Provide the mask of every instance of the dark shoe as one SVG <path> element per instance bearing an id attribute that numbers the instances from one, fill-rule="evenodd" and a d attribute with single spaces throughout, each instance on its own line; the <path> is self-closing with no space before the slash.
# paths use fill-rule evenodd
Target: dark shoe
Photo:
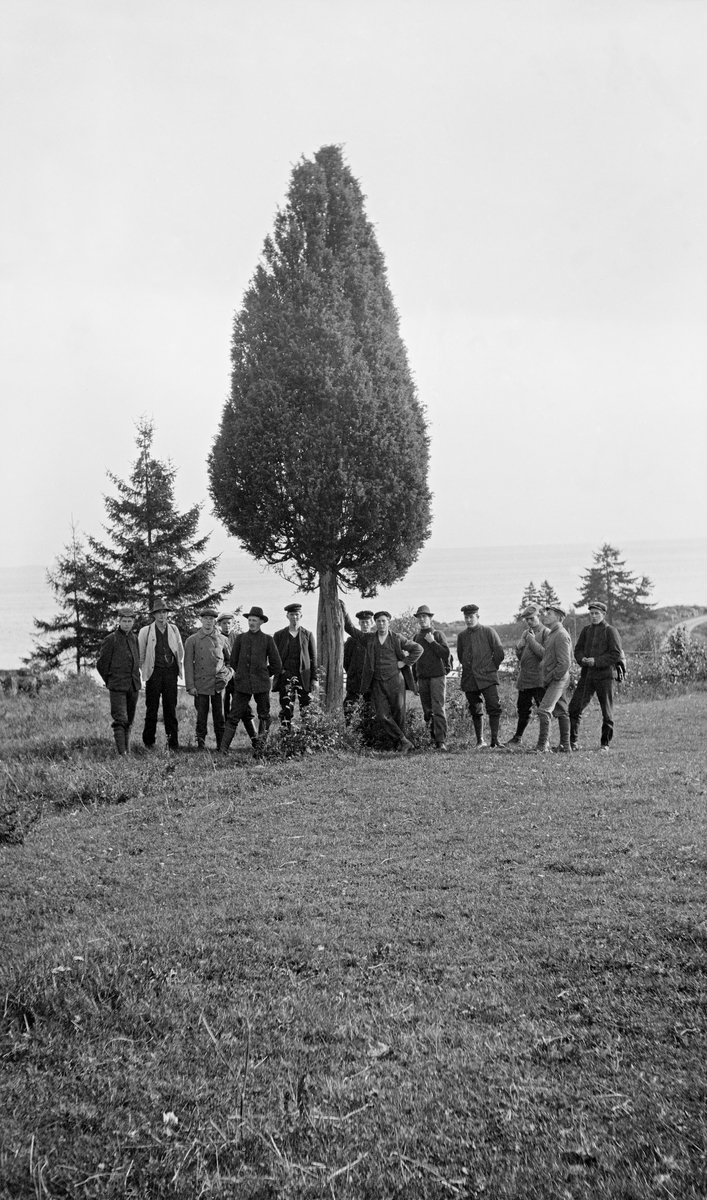
<path id="1" fill-rule="evenodd" d="M 477 751 L 488 748 L 488 744 L 482 739 L 478 740 L 474 748 Z"/>
<path id="2" fill-rule="evenodd" d="M 200 750 L 205 750 L 206 748 L 206 744 L 204 740 L 200 738 L 197 742 L 197 749 Z"/>
<path id="3" fill-rule="evenodd" d="M 571 751 L 569 746 L 563 745 L 559 745 L 556 749 L 556 753 L 570 753 Z"/>
<path id="4" fill-rule="evenodd" d="M 436 749 L 441 752 L 448 752 L 448 748 L 446 744 L 445 743 L 441 743 L 436 745 Z"/>
<path id="5" fill-rule="evenodd" d="M 570 745 L 570 751 L 573 752 L 578 752 L 580 749 L 579 744 L 576 742 L 571 742 Z"/>
<path id="6" fill-rule="evenodd" d="M 168 750 L 171 752 L 180 752 L 180 747 L 178 743 L 168 743 Z"/>
<path id="7" fill-rule="evenodd" d="M 539 742 L 534 749 L 535 753 L 551 753 L 551 748 L 547 742 Z"/>
<path id="8" fill-rule="evenodd" d="M 499 741 L 497 739 L 491 741 L 490 746 L 491 749 L 497 749 L 501 748 L 500 745 Z"/>
<path id="9" fill-rule="evenodd" d="M 406 754 L 410 752 L 413 748 L 412 744 L 407 738 L 403 738 L 398 745 L 397 749 L 399 753 Z"/>
<path id="10" fill-rule="evenodd" d="M 515 734 L 505 745 L 506 748 L 512 747 L 521 745 L 522 739 Z"/>

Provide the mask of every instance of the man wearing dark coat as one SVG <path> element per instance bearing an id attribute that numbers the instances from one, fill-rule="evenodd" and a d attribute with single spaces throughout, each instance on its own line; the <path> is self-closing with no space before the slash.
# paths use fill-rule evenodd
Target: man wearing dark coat
<path id="1" fill-rule="evenodd" d="M 260 606 L 253 606 L 246 615 L 248 622 L 248 632 L 237 634 L 230 657 L 230 665 L 233 671 L 234 687 L 234 697 L 219 748 L 219 753 L 226 753 L 235 735 L 238 723 L 242 720 L 254 750 L 255 757 L 260 758 L 266 741 L 270 723 L 270 678 L 280 672 L 282 663 L 273 637 L 264 633 L 260 627 L 269 620 Z M 258 733 L 256 734 L 250 702 L 251 698 L 255 699 L 258 718 Z"/>
<path id="2" fill-rule="evenodd" d="M 119 610 L 118 628 L 107 637 L 101 647 L 96 665 L 97 670 L 109 691 L 113 733 L 118 754 L 122 756 L 130 751 L 130 735 L 141 685 L 140 666 L 140 654 L 137 637 L 132 631 L 136 614 L 132 608 L 124 607 Z"/>
<path id="3" fill-rule="evenodd" d="M 344 703 L 344 712 L 346 723 L 350 722 L 352 713 L 357 702 L 362 698 L 361 683 L 366 651 L 365 644 L 360 643 L 356 638 L 349 637 L 345 643 L 343 663 L 346 679 L 346 685 Z M 356 613 L 360 631 L 365 634 L 372 632 L 374 611 L 365 609 Z M 370 708 L 370 698 L 366 697 L 367 707 Z"/>
<path id="4" fill-rule="evenodd" d="M 310 705 L 312 687 L 317 683 L 317 661 L 314 635 L 301 625 L 302 607 L 300 603 L 291 603 L 284 608 L 288 618 L 288 626 L 275 632 L 274 639 L 282 664 L 282 670 L 273 677 L 272 690 L 279 693 L 281 726 L 286 729 L 291 728 L 296 699 L 299 699 L 300 715 Z"/>
<path id="5" fill-rule="evenodd" d="M 505 656 L 499 637 L 495 630 L 480 624 L 478 605 L 470 604 L 462 607 L 467 628 L 457 636 L 457 655 L 461 668 L 461 688 L 465 693 L 471 714 L 476 737 L 476 750 L 488 747 L 483 737 L 483 703 L 485 702 L 490 728 L 492 749 L 499 746 L 498 736 L 502 709 L 498 692 L 498 669 Z"/>
<path id="6" fill-rule="evenodd" d="M 613 683 L 617 666 L 623 659 L 621 640 L 618 631 L 606 622 L 606 604 L 600 600 L 594 600 L 589 603 L 590 624 L 581 629 L 575 648 L 574 656 L 582 671 L 569 704 L 570 730 L 570 745 L 573 750 L 578 750 L 579 727 L 583 713 L 595 693 L 601 708 L 602 718 L 600 750 L 608 754 L 614 731 L 613 708 Z"/>
<path id="7" fill-rule="evenodd" d="M 406 735 L 406 689 L 416 691 L 411 666 L 422 656 L 422 647 L 415 642 L 401 637 L 388 628 L 392 616 L 385 609 L 374 613 L 376 630 L 368 634 L 356 629 L 342 603 L 345 631 L 366 649 L 361 684 L 362 694 L 370 690 L 372 703 L 376 717 L 400 753 L 408 753 L 413 747 Z"/>
<path id="8" fill-rule="evenodd" d="M 415 614 L 421 629 L 414 636 L 414 640 L 422 646 L 423 653 L 413 668 L 418 687 L 425 722 L 428 727 L 433 745 L 440 751 L 446 751 L 447 722 L 446 711 L 446 677 L 450 664 L 450 652 L 446 639 L 441 633 L 432 629 L 432 619 L 434 615 L 427 605 L 420 605 Z"/>

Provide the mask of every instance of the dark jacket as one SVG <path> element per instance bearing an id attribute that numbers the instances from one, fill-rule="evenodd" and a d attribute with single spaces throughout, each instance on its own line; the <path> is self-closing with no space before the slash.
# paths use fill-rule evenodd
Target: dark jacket
<path id="1" fill-rule="evenodd" d="M 109 690 L 118 691 L 139 691 L 141 687 L 140 664 L 140 654 L 137 636 L 132 632 L 126 633 L 119 628 L 106 638 L 101 647 L 96 665 L 97 670 Z"/>
<path id="2" fill-rule="evenodd" d="M 620 636 L 617 630 L 603 620 L 596 625 L 588 624 L 580 631 L 575 648 L 574 655 L 577 662 L 582 667 L 582 675 L 595 679 L 609 679 L 614 676 L 616 666 L 622 659 L 622 648 Z M 595 660 L 593 668 L 583 665 L 581 661 L 583 657 L 591 657 Z"/>
<path id="3" fill-rule="evenodd" d="M 299 660 L 300 666 L 299 672 L 303 690 L 308 693 L 311 689 L 312 680 L 316 680 L 317 670 L 317 662 L 315 638 L 312 632 L 300 627 L 298 631 L 300 654 Z M 283 662 L 288 652 L 290 634 L 289 627 L 274 632 L 273 638 L 280 657 Z M 274 676 L 272 684 L 273 691 L 285 686 L 286 682 L 284 676 L 279 671 Z"/>
<path id="4" fill-rule="evenodd" d="M 446 675 L 450 657 L 450 651 L 445 637 L 438 631 L 431 629 L 422 629 L 415 634 L 413 640 L 422 646 L 422 655 L 413 668 L 413 672 L 416 679 L 441 677 Z M 430 644 L 426 639 L 426 634 L 431 632 L 435 640 Z"/>
<path id="5" fill-rule="evenodd" d="M 356 697 L 362 694 L 361 683 L 363 670 L 366 654 L 366 646 L 352 637 L 349 637 L 344 646 L 344 670 L 346 674 L 346 694 L 350 697 Z"/>
<path id="6" fill-rule="evenodd" d="M 480 624 L 474 627 L 468 627 L 459 633 L 457 640 L 457 656 L 462 668 L 461 679 L 461 690 L 466 691 L 481 690 L 486 687 L 499 682 L 497 670 L 506 655 L 495 629 Z"/>
<path id="7" fill-rule="evenodd" d="M 375 642 L 378 637 L 377 630 L 369 633 L 364 633 L 353 625 L 349 616 L 345 612 L 344 621 L 346 632 L 361 645 L 365 647 L 365 656 L 361 679 L 361 692 L 364 694 L 370 690 L 373 680 L 375 665 Z M 410 667 L 422 656 L 422 649 L 416 642 L 408 640 L 389 630 L 388 637 L 392 639 L 392 644 L 397 661 L 403 661 L 406 665 L 401 669 L 406 689 L 417 693 L 417 687 Z"/>
<path id="8" fill-rule="evenodd" d="M 254 633 L 249 631 L 237 635 L 231 653 L 230 664 L 234 672 L 234 691 L 250 694 L 258 694 L 270 691 L 270 677 L 280 672 L 282 663 L 273 637 L 260 630 Z"/>

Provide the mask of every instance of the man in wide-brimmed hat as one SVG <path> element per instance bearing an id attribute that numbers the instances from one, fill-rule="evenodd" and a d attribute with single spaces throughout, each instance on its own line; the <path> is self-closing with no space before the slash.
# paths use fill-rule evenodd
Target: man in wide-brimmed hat
<path id="1" fill-rule="evenodd" d="M 230 660 L 234 681 L 234 698 L 219 748 L 222 754 L 226 753 L 235 735 L 238 723 L 242 721 L 253 746 L 256 758 L 260 756 L 265 745 L 270 724 L 270 680 L 282 669 L 282 662 L 273 637 L 264 633 L 261 626 L 269 620 L 260 606 L 253 606 L 246 615 L 248 622 L 248 631 L 237 635 L 231 653 Z M 257 735 L 253 723 L 253 714 L 250 704 L 251 697 L 255 699 L 258 718 L 258 730 Z"/>
<path id="2" fill-rule="evenodd" d="M 362 692 L 370 691 L 376 717 L 399 752 L 408 753 L 413 747 L 406 735 L 406 690 L 416 691 L 416 687 L 410 667 L 422 656 L 422 647 L 415 642 L 402 637 L 390 629 L 391 614 L 386 610 L 380 610 L 374 613 L 376 628 L 374 632 L 364 633 L 355 627 L 341 601 L 346 632 L 366 648 L 361 681 Z"/>
<path id="3" fill-rule="evenodd" d="M 569 704 L 570 730 L 570 742 L 572 750 L 578 750 L 579 727 L 583 713 L 595 693 L 601 707 L 602 719 L 600 742 L 600 750 L 608 754 L 614 731 L 613 706 L 613 685 L 617 667 L 625 662 L 619 632 L 606 621 L 607 606 L 601 598 L 588 602 L 590 623 L 581 630 L 575 647 L 574 656 L 582 671 Z"/>
<path id="4" fill-rule="evenodd" d="M 429 731 L 432 743 L 439 751 L 446 751 L 447 724 L 446 709 L 446 676 L 451 666 L 451 654 L 445 637 L 432 627 L 433 611 L 425 604 L 419 606 L 414 615 L 420 627 L 413 640 L 422 646 L 423 653 L 413 667 L 414 674 L 417 681 L 424 719 Z"/>
<path id="5" fill-rule="evenodd" d="M 209 708 L 211 711 L 217 750 L 224 733 L 222 694 L 231 676 L 227 641 L 216 628 L 217 610 L 211 606 L 205 606 L 200 611 L 201 628 L 187 639 L 184 649 L 184 663 L 186 690 L 194 699 L 196 714 L 196 732 L 198 749 L 205 749 Z"/>
<path id="6" fill-rule="evenodd" d="M 124 755 L 130 751 L 130 735 L 141 685 L 140 666 L 140 655 L 137 637 L 132 632 L 136 614 L 132 607 L 126 606 L 118 610 L 118 627 L 103 641 L 95 667 L 109 691 L 113 734 L 118 755 Z"/>
<path id="7" fill-rule="evenodd" d="M 161 699 L 164 725 L 169 749 L 175 751 L 179 749 L 177 712 L 178 682 L 183 670 L 184 648 L 178 628 L 168 620 L 169 606 L 165 597 L 159 597 L 154 600 L 150 615 L 155 619 L 139 631 L 140 665 L 145 686 L 145 719 L 142 737 L 144 745 L 149 749 L 155 745 L 159 707 Z"/>
<path id="8" fill-rule="evenodd" d="M 301 603 L 291 603 L 285 606 L 289 626 L 275 632 L 274 640 L 282 662 L 282 669 L 273 677 L 272 690 L 279 693 L 281 727 L 290 729 L 296 701 L 299 700 L 300 714 L 308 707 L 311 701 L 311 692 L 317 681 L 317 657 L 314 634 L 301 625 L 302 607 Z"/>

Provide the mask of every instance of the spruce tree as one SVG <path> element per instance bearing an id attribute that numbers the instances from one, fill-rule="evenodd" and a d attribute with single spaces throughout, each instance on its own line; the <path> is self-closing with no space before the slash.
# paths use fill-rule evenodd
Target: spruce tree
<path id="1" fill-rule="evenodd" d="M 147 619 L 156 598 L 164 595 L 170 604 L 174 621 L 184 636 L 193 630 L 198 607 L 206 603 L 218 606 L 233 585 L 215 591 L 210 588 L 219 557 L 202 558 L 210 536 L 196 537 L 201 505 L 196 505 L 181 514 L 176 508 L 174 498 L 175 469 L 171 463 L 158 460 L 153 454 L 154 424 L 150 419 L 138 421 L 136 443 L 138 454 L 127 482 L 108 471 L 108 476 L 118 492 L 117 497 L 105 496 L 104 501 L 108 520 L 105 530 L 109 537 L 107 544 L 89 536 L 89 595 L 104 635 L 118 605 L 131 604 Z"/>
<path id="2" fill-rule="evenodd" d="M 581 576 L 581 594 L 577 601 L 578 607 L 585 607 L 593 599 L 602 600 L 607 606 L 606 620 L 610 622 L 615 619 L 623 619 L 630 623 L 641 620 L 650 614 L 652 606 L 643 602 L 653 589 L 652 581 L 646 576 L 638 577 L 627 570 L 625 560 L 620 560 L 620 550 L 606 543 L 593 555 L 594 565 Z"/>
<path id="3" fill-rule="evenodd" d="M 538 590 L 538 597 L 537 602 L 543 610 L 562 604 L 555 590 L 548 580 L 544 580 L 541 584 Z"/>
<path id="4" fill-rule="evenodd" d="M 530 581 L 523 593 L 518 610 L 514 616 L 514 620 L 518 621 L 522 620 L 522 616 L 525 609 L 531 604 L 536 604 L 540 605 L 539 592 L 533 581 Z"/>
<path id="5" fill-rule="evenodd" d="M 84 542 L 72 520 L 70 540 L 56 560 L 52 570 L 47 571 L 47 580 L 59 602 L 59 612 L 49 622 L 34 617 L 34 625 L 39 634 L 33 635 L 35 650 L 26 661 L 29 665 L 53 669 L 61 668 L 67 661 L 73 661 L 78 675 L 91 659 L 94 646 L 99 636 L 93 624 L 95 615 L 93 606 L 89 598 L 89 566 Z"/>
<path id="6" fill-rule="evenodd" d="M 318 637 L 328 711 L 337 712 L 342 702 L 343 631 L 338 597 L 340 587 L 369 597 L 406 574 L 429 534 L 431 515 L 427 478 L 429 449 L 425 418 L 411 375 L 382 254 L 365 211 L 363 194 L 337 146 L 326 146 L 294 167 L 285 207 L 277 214 L 273 235 L 265 240 L 263 255 L 235 319 L 232 343 L 232 387 L 209 461 L 210 489 L 216 514 L 250 554 L 272 566 L 306 593 L 319 588 Z"/>

